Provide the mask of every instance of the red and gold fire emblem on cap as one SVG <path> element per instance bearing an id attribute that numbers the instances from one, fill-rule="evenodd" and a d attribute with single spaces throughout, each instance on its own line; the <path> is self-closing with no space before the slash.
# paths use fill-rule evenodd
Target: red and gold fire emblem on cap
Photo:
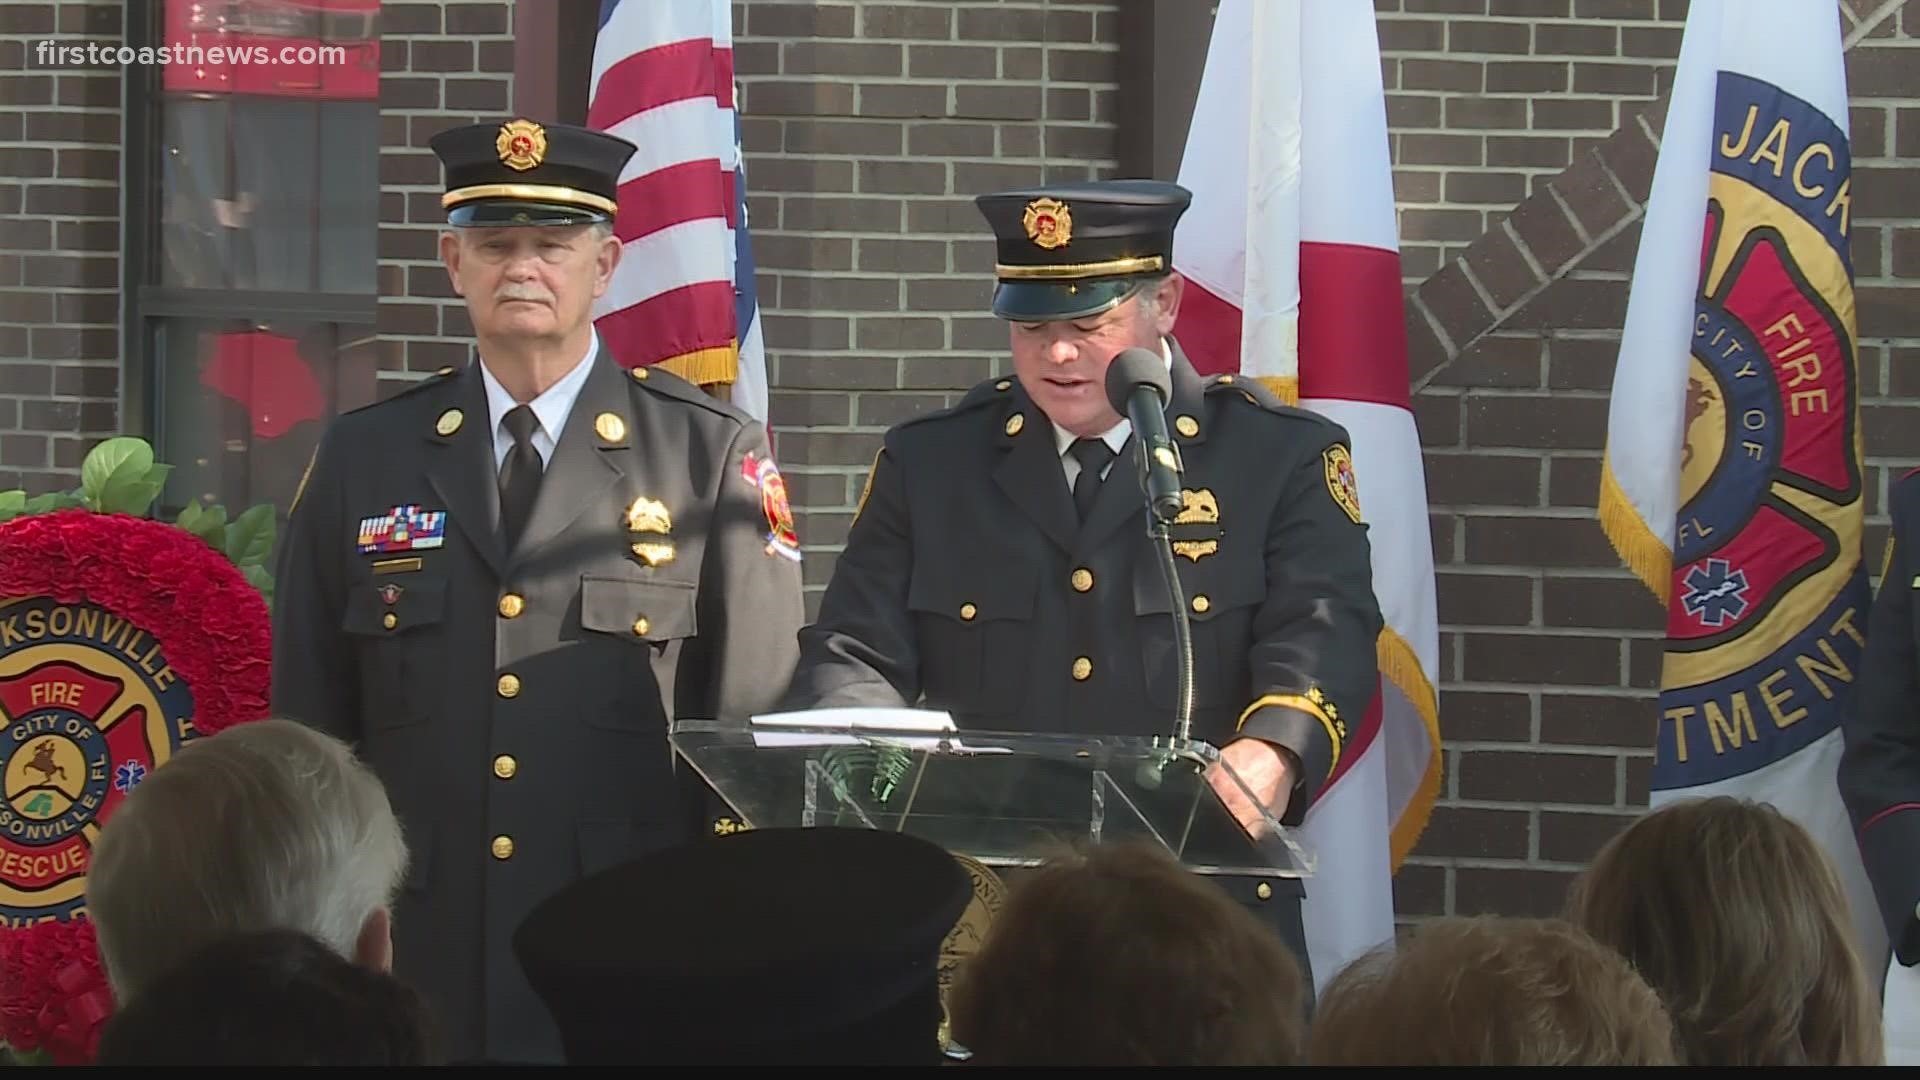
<path id="1" fill-rule="evenodd" d="M 1027 235 L 1037 246 L 1049 250 L 1064 246 L 1070 242 L 1072 227 L 1071 212 L 1067 205 L 1051 198 L 1040 198 L 1029 203 L 1024 211 L 1023 224 Z"/>
<path id="2" fill-rule="evenodd" d="M 503 125 L 496 139 L 496 149 L 501 162 L 510 168 L 523 171 L 537 167 L 543 160 L 548 147 L 543 128 L 539 124 L 523 119 L 516 119 Z"/>

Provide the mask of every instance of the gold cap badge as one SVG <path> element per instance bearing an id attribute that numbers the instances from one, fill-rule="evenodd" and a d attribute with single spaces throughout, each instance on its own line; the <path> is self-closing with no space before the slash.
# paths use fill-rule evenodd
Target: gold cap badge
<path id="1" fill-rule="evenodd" d="M 1024 210 L 1023 223 L 1028 238 L 1039 247 L 1050 250 L 1067 245 L 1071 241 L 1072 219 L 1070 208 L 1060 201 L 1045 197 L 1031 201 Z"/>
<path id="2" fill-rule="evenodd" d="M 502 163 L 515 170 L 525 171 L 540 166 L 547 150 L 547 143 L 543 128 L 536 123 L 523 119 L 517 119 L 502 125 L 496 140 L 496 150 Z"/>

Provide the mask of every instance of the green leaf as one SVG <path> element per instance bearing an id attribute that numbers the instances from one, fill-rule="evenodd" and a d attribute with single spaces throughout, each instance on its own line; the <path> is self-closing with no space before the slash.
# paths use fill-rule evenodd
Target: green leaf
<path id="1" fill-rule="evenodd" d="M 274 508 L 269 503 L 255 506 L 241 514 L 227 530 L 225 552 L 234 563 L 242 568 L 264 564 L 272 550 L 275 537 L 276 523 Z"/>
<path id="2" fill-rule="evenodd" d="M 219 504 L 203 509 L 187 530 L 200 537 L 218 550 L 225 551 L 225 538 L 227 523 L 227 516 L 224 507 Z"/>
<path id="3" fill-rule="evenodd" d="M 247 564 L 240 569 L 248 582 L 260 590 L 270 609 L 273 601 L 274 589 L 274 580 L 272 574 L 264 566 L 256 564 Z"/>
<path id="4" fill-rule="evenodd" d="M 191 532 L 195 522 L 201 517 L 204 511 L 202 505 L 196 501 L 189 501 L 175 520 L 174 524 Z"/>
<path id="5" fill-rule="evenodd" d="M 8 520 L 24 512 L 26 504 L 26 496 L 24 490 L 0 491 L 0 521 Z"/>
<path id="6" fill-rule="evenodd" d="M 22 513 L 27 514 L 47 513 L 58 510 L 86 506 L 86 500 L 74 492 L 63 491 L 45 493 L 26 500 Z"/>
<path id="7" fill-rule="evenodd" d="M 123 513 L 135 516 L 144 516 L 163 488 L 163 482 L 121 472 L 117 472 L 107 480 L 105 488 L 90 500 L 94 508 L 100 513 Z"/>
<path id="8" fill-rule="evenodd" d="M 135 481 L 145 479 L 154 464 L 153 450 L 144 440 L 130 437 L 119 437 L 106 440 L 94 448 L 83 461 L 81 491 L 88 503 L 98 507 L 112 480 L 120 475 Z"/>

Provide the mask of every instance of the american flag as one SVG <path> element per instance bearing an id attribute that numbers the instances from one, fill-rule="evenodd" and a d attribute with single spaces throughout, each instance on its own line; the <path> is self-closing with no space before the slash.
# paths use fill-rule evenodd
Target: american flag
<path id="1" fill-rule="evenodd" d="M 626 248 L 607 293 L 597 302 L 594 314 L 601 338 L 613 356 L 625 367 L 659 364 L 704 386 L 726 388 L 735 404 L 764 422 L 767 411 L 766 373 L 746 216 L 744 172 L 734 91 L 731 9 L 728 0 L 602 0 L 589 85 L 588 127 L 626 138 L 639 148 L 621 175 L 615 229 Z"/>

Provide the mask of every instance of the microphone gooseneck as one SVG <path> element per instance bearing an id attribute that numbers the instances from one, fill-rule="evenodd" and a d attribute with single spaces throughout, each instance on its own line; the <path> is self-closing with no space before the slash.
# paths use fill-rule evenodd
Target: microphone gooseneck
<path id="1" fill-rule="evenodd" d="M 1143 348 L 1130 348 L 1119 353 L 1110 363 L 1105 376 L 1105 392 L 1114 410 L 1128 417 L 1134 433 L 1135 456 L 1147 510 L 1147 532 L 1153 543 L 1168 591 L 1174 631 L 1178 679 L 1174 736 L 1181 744 L 1190 740 L 1194 674 L 1190 623 L 1171 545 L 1170 528 L 1182 509 L 1181 483 L 1184 468 L 1176 443 L 1168 436 L 1165 412 L 1173 390 L 1167 362 L 1159 353 Z"/>

